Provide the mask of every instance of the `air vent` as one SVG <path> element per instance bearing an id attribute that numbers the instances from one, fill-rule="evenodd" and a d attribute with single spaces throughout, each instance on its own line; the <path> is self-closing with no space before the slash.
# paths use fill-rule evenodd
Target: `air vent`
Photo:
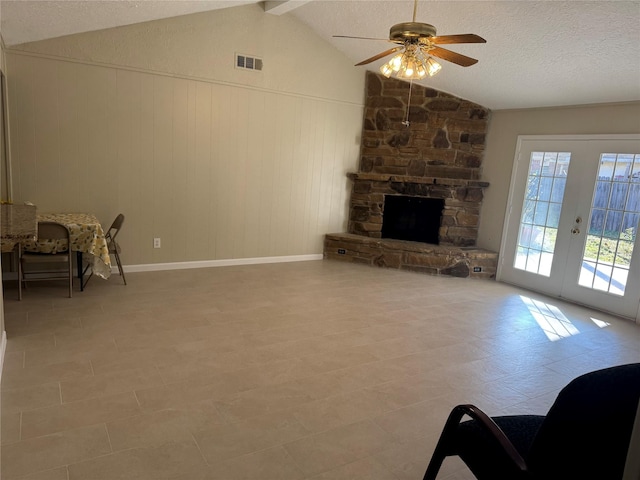
<path id="1" fill-rule="evenodd" d="M 263 63 L 262 59 L 245 55 L 240 54 L 236 54 L 236 60 L 235 64 L 236 68 L 242 69 L 262 71 L 263 67 Z"/>

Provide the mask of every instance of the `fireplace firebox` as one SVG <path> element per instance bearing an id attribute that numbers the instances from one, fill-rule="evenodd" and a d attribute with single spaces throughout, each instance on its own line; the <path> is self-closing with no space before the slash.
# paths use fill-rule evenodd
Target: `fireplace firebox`
<path id="1" fill-rule="evenodd" d="M 396 195 L 385 195 L 381 234 L 382 238 L 420 242 L 437 245 L 439 244 L 439 232 L 441 224 L 442 214 L 445 204 L 443 199 Z"/>

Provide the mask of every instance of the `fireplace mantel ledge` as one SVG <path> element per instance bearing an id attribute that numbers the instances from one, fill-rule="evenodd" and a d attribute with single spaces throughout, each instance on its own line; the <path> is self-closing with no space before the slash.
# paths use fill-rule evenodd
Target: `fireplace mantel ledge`
<path id="1" fill-rule="evenodd" d="M 351 172 L 346 174 L 351 181 L 359 180 L 368 181 L 391 182 L 396 182 L 422 184 L 440 185 L 445 186 L 472 186 L 485 188 L 489 186 L 488 182 L 478 180 L 460 179 L 449 178 L 427 177 L 408 176 L 389 174 Z"/>

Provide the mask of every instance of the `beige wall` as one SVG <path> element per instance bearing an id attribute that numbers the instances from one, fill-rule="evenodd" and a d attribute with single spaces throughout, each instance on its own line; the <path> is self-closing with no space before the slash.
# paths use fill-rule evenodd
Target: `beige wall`
<path id="1" fill-rule="evenodd" d="M 149 72 L 160 72 L 191 78 L 256 87 L 286 93 L 293 93 L 321 99 L 330 99 L 359 104 L 363 103 L 364 69 L 353 68 L 353 62 L 329 44 L 320 39 L 304 24 L 289 15 L 276 16 L 265 13 L 259 3 L 245 6 L 212 11 L 58 38 L 19 46 L 18 50 L 120 67 L 129 67 Z M 264 62 L 264 71 L 259 73 L 234 69 L 234 53 L 260 57 Z"/>
<path id="2" fill-rule="evenodd" d="M 258 6 L 253 5 L 29 44 L 7 51 L 14 195 L 16 202 L 31 201 L 42 211 L 92 211 L 107 226 L 120 211 L 127 217 L 121 235 L 124 265 L 316 254 L 321 254 L 324 233 L 345 230 L 349 187 L 345 172 L 357 169 L 365 73 L 293 19 L 264 14 Z M 261 56 L 265 63 L 264 74 L 233 69 L 234 52 Z M 152 238 L 161 237 L 162 249 L 152 249 Z M 311 50 L 320 52 L 311 63 L 308 54 Z"/>
<path id="3" fill-rule="evenodd" d="M 289 17 L 265 15 L 259 6 L 252 5 L 22 45 L 9 51 L 7 61 L 9 78 L 15 198 L 35 202 L 44 210 L 92 210 L 107 224 L 122 210 L 128 218 L 122 233 L 126 265 L 154 263 L 320 253 L 323 233 L 345 231 L 349 186 L 344 172 L 356 170 L 365 74 L 329 45 L 314 37 L 304 25 Z M 498 252 L 499 248 L 517 135 L 526 134 L 636 133 L 640 131 L 640 103 L 492 112 L 482 177 L 491 183 L 483 204 L 478 245 Z M 234 69 L 231 64 L 235 52 L 263 57 L 266 67 L 262 74 Z M 162 237 L 163 248 L 152 250 L 152 237 Z"/>
<path id="4" fill-rule="evenodd" d="M 538 109 L 493 111 L 490 124 L 484 161 L 482 178 L 490 183 L 490 187 L 486 189 L 482 208 L 478 242 L 478 246 L 499 252 L 502 236 L 502 232 L 518 135 L 602 134 L 640 133 L 640 101 L 625 104 L 584 106 Z"/>
<path id="5" fill-rule="evenodd" d="M 3 288 L 0 288 L 0 349 L 1 347 L 2 338 L 4 338 L 5 332 L 4 311 Z M 0 34 L 0 70 L 5 71 L 5 64 L 4 43 Z M 0 167 L 0 185 L 4 185 L 4 183 L 6 172 L 5 166 L 4 165 Z M 2 135 L 0 135 L 0 148 L 3 148 L 2 141 Z M 4 357 L 0 357 L 0 364 L 3 364 Z M 1 255 L 0 256 L 0 271 L 2 270 Z M 1 374 L 1 368 L 0 370 L 0 376 Z M 2 355 L 1 351 L 0 355 Z"/>

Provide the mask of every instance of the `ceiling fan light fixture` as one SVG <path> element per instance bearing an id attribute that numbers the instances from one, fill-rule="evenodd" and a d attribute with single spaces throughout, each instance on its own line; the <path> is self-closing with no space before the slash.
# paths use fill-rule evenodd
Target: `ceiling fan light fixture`
<path id="1" fill-rule="evenodd" d="M 380 70 L 381 74 L 388 78 L 394 73 L 392 69 L 388 63 L 386 63 L 380 67 Z"/>
<path id="2" fill-rule="evenodd" d="M 397 73 L 397 77 L 402 78 L 411 79 L 417 77 L 416 70 L 416 60 L 414 56 L 410 55 L 405 55 L 400 71 Z"/>
<path id="3" fill-rule="evenodd" d="M 426 61 L 426 66 L 428 75 L 430 76 L 434 76 L 435 75 L 441 70 L 442 66 L 436 61 L 431 57 L 429 57 Z"/>
<path id="4" fill-rule="evenodd" d="M 398 78 L 410 80 L 419 80 L 429 76 L 433 76 L 439 72 L 442 67 L 439 63 L 435 61 L 432 57 L 425 58 L 420 49 L 415 48 L 406 48 L 403 52 L 396 55 L 386 63 L 381 66 L 380 71 L 384 76 L 388 78 L 393 74 Z"/>
<path id="5" fill-rule="evenodd" d="M 418 77 L 419 78 L 424 78 L 427 74 L 428 73 L 423 64 L 420 63 L 416 65 L 415 73 Z"/>
<path id="6" fill-rule="evenodd" d="M 397 74 L 401 69 L 403 64 L 404 58 L 403 60 L 404 54 L 400 53 L 393 57 L 386 63 L 381 66 L 380 70 L 383 75 L 388 78 L 395 73 Z"/>

